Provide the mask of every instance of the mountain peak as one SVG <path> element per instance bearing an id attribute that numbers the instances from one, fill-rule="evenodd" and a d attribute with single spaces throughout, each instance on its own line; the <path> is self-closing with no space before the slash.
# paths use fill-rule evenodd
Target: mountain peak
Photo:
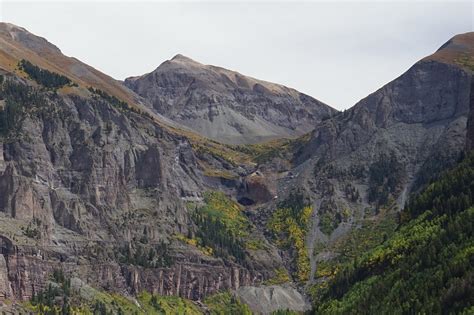
<path id="1" fill-rule="evenodd" d="M 170 61 L 182 63 L 185 63 L 200 64 L 200 63 L 188 57 L 181 54 L 176 54 Z"/>
<path id="2" fill-rule="evenodd" d="M 170 60 L 192 60 L 192 59 L 181 54 L 177 54 Z"/>
<path id="3" fill-rule="evenodd" d="M 24 28 L 11 23 L 5 22 L 0 22 L 0 29 L 3 30 L 13 31 L 14 30 L 16 31 L 29 32 Z"/>
<path id="4" fill-rule="evenodd" d="M 465 33 L 456 35 L 449 40 L 439 48 L 436 52 L 439 52 L 447 50 L 454 50 L 466 52 L 474 50 L 474 32 L 467 32 L 469 33 Z"/>
<path id="5" fill-rule="evenodd" d="M 458 66 L 472 70 L 473 63 L 472 56 L 474 53 L 474 32 L 467 32 L 469 33 L 460 34 L 456 35 L 449 40 L 444 44 L 433 54 L 425 58 L 427 60 L 433 60 L 445 63 L 454 64 Z"/>
<path id="6" fill-rule="evenodd" d="M 334 109 L 319 101 L 290 88 L 277 84 L 256 79 L 221 67 L 203 64 L 181 54 L 177 54 L 170 60 L 165 61 L 154 71 L 141 76 L 133 77 L 125 79 L 125 85 L 149 101 L 158 113 L 187 127 L 206 137 L 219 141 L 232 144 L 241 144 L 258 142 L 276 138 L 299 136 L 313 129 L 315 124 L 335 113 Z"/>
<path id="7" fill-rule="evenodd" d="M 44 38 L 33 34 L 24 28 L 10 23 L 4 22 L 0 22 L 0 37 L 6 38 L 18 43 L 23 46 L 37 53 L 45 52 L 46 53 L 50 52 L 55 53 L 61 53 L 60 49 L 48 41 Z"/>

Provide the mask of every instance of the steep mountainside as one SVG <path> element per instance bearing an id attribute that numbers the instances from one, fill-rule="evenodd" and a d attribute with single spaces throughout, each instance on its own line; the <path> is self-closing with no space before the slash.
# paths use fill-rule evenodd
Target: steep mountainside
<path id="1" fill-rule="evenodd" d="M 345 313 L 422 313 L 439 314 L 444 313 L 469 314 L 474 311 L 474 225 L 474 156 L 471 152 L 461 163 L 432 183 L 418 195 L 413 197 L 405 209 L 401 212 L 399 229 L 382 244 L 366 252 L 359 253 L 358 259 L 344 265 L 327 286 L 322 286 L 316 290 L 315 302 L 316 314 L 323 313 L 334 314 Z"/>
<path id="2" fill-rule="evenodd" d="M 318 122 L 336 113 L 334 109 L 310 97 L 295 90 L 279 85 L 254 79 L 219 67 L 204 65 L 182 55 L 177 56 L 163 63 L 154 71 L 145 75 L 126 79 L 125 84 L 137 93 L 150 101 L 154 109 L 159 113 L 209 138 L 231 144 L 253 143 L 274 138 L 299 136 L 313 129 Z"/>
<path id="3" fill-rule="evenodd" d="M 404 74 L 361 101 L 352 108 L 321 123 L 312 133 L 307 143 L 294 152 L 293 161 L 297 166 L 278 183 L 278 200 L 288 200 L 298 196 L 301 205 L 314 209 L 312 217 L 302 228 L 308 256 L 301 255 L 303 244 L 281 244 L 291 258 L 295 254 L 302 259 L 290 260 L 288 264 L 296 272 L 310 268 L 307 273 L 310 283 L 320 283 L 336 274 L 340 264 L 350 262 L 365 250 L 379 244 L 393 233 L 397 225 L 397 214 L 409 198 L 410 194 L 417 191 L 443 170 L 456 163 L 473 139 L 468 130 L 472 123 L 472 97 L 474 93 L 472 77 L 474 33 L 467 33 L 453 38 L 433 55 L 418 62 Z M 280 224 L 285 217 L 301 218 L 301 211 L 286 212 L 287 202 L 277 201 L 263 208 L 256 216 L 261 217 L 270 234 L 278 241 L 291 236 L 292 232 Z"/>
<path id="4" fill-rule="evenodd" d="M 23 29 L 9 24 L 0 24 L 0 147 L 0 300 L 16 300 L 51 294 L 47 285 L 53 273 L 58 270 L 82 283 L 130 296 L 145 291 L 197 300 L 221 291 L 259 284 L 273 277 L 283 266 L 277 251 L 246 216 L 243 208 L 233 198 L 253 185 L 246 180 L 256 170 L 251 156 L 166 125 L 143 105 L 137 96 L 117 82 L 72 58 L 63 56 L 57 48 Z"/>
<path id="5" fill-rule="evenodd" d="M 18 61 L 22 59 L 28 60 L 39 67 L 53 71 L 57 73 L 65 75 L 78 84 L 98 88 L 129 103 L 133 103 L 137 101 L 138 97 L 126 88 L 119 82 L 74 58 L 63 55 L 58 47 L 52 44 L 45 39 L 32 34 L 25 30 L 25 29 L 9 23 L 0 23 L 0 67 L 6 70 L 12 71 L 17 68 Z"/>

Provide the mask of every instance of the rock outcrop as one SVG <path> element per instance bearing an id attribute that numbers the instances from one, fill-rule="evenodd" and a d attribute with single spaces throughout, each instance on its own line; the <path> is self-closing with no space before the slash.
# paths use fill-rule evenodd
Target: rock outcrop
<path id="1" fill-rule="evenodd" d="M 127 295 L 140 293 L 144 290 L 165 296 L 175 295 L 194 300 L 199 300 L 208 295 L 225 290 L 236 290 L 243 286 L 259 284 L 269 273 L 249 270 L 240 266 L 227 266 L 215 261 L 185 262 L 179 262 L 168 268 L 155 268 L 151 269 L 122 265 L 112 262 L 95 262 L 84 260 L 80 262 L 62 262 L 54 257 L 47 257 L 43 254 L 33 255 L 20 249 L 18 253 L 0 255 L 0 302 L 6 299 L 13 300 L 28 300 L 35 294 L 45 289 L 45 285 L 55 270 L 63 270 L 66 275 L 79 278 L 97 288 L 108 290 Z M 38 250 L 42 247 L 38 246 Z"/>

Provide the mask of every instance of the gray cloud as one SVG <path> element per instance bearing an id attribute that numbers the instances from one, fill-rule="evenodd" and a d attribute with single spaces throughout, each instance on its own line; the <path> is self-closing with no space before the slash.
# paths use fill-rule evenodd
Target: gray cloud
<path id="1" fill-rule="evenodd" d="M 258 4 L 247 2 L 234 3 L 180 2 L 15 2 L 3 1 L 1 7 L 2 20 L 22 26 L 56 44 L 65 54 L 74 56 L 118 79 L 151 71 L 162 62 L 176 54 L 181 53 L 204 63 L 222 66 L 257 78 L 284 84 L 311 95 L 339 109 L 346 108 L 404 72 L 416 61 L 433 52 L 454 34 L 473 31 L 472 2 L 374 2 L 263 2 Z"/>

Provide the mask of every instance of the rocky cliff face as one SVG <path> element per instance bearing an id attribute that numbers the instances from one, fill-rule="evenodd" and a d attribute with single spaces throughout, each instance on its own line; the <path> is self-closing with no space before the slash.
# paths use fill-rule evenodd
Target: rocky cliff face
<path id="1" fill-rule="evenodd" d="M 306 238 L 313 274 L 318 271 L 318 266 L 344 259 L 345 244 L 350 244 L 353 231 L 370 228 L 384 217 L 392 216 L 405 204 L 411 193 L 417 190 L 434 176 L 457 161 L 470 142 L 472 106 L 472 69 L 469 65 L 473 57 L 474 37 L 471 32 L 454 38 L 433 55 L 418 62 L 401 76 L 361 101 L 352 108 L 322 123 L 313 131 L 307 144 L 294 154 L 294 162 L 298 165 L 279 184 L 278 195 L 282 198 L 298 188 L 311 198 L 314 211 L 310 230 Z"/>
<path id="2" fill-rule="evenodd" d="M 168 268 L 157 268 L 151 269 L 128 265 L 122 265 L 112 262 L 103 262 L 91 261 L 86 258 L 80 262 L 62 261 L 53 256 L 49 257 L 47 253 L 38 254 L 42 246 L 35 246 L 36 254 L 31 249 L 25 252 L 25 247 L 19 246 L 17 251 L 0 255 L 0 268 L 2 279 L 0 285 L 0 300 L 28 300 L 34 295 L 46 288 L 46 284 L 55 270 L 62 270 L 68 275 L 73 275 L 92 285 L 97 288 L 115 292 L 126 295 L 135 294 L 146 291 L 165 296 L 175 295 L 194 300 L 200 300 L 206 296 L 227 290 L 236 290 L 243 286 L 254 285 L 260 283 L 272 273 L 264 271 L 260 272 L 239 266 L 225 266 L 222 262 L 199 260 L 192 262 L 179 262 Z"/>
<path id="3" fill-rule="evenodd" d="M 2 141 L 2 161 L 0 165 L 0 200 L 2 235 L 5 244 L 1 264 L 3 285 L 1 295 L 7 298 L 27 298 L 40 290 L 54 268 L 61 268 L 106 288 L 115 288 L 123 292 L 136 293 L 145 289 L 166 295 L 177 294 L 188 298 L 197 299 L 220 290 L 258 283 L 271 276 L 273 270 L 279 266 L 277 252 L 261 250 L 245 266 L 225 259 L 208 257 L 193 246 L 187 245 L 176 239 L 175 235 L 188 235 L 193 228 L 187 202 L 200 203 L 204 191 L 218 188 L 223 184 L 218 180 L 209 184 L 187 139 L 168 132 L 149 119 L 133 112 L 122 113 L 104 101 L 65 95 L 55 96 L 45 92 L 42 107 L 30 103 L 16 131 Z M 169 254 L 174 262 L 164 267 L 142 268 L 127 264 L 120 264 L 123 247 L 143 242 L 146 249 L 161 242 L 169 244 Z M 238 189 L 238 183 L 233 188 L 225 186 L 227 190 Z"/>
<path id="4" fill-rule="evenodd" d="M 145 75 L 126 79 L 124 84 L 149 101 L 157 112 L 205 136 L 222 142 L 235 144 L 252 143 L 279 137 L 293 137 L 301 135 L 313 129 L 318 122 L 336 113 L 334 109 L 314 99 L 295 90 L 279 85 L 254 79 L 219 67 L 204 65 L 182 55 L 177 55 L 172 59 L 163 63 L 154 71 Z"/>
<path id="5" fill-rule="evenodd" d="M 99 287 L 130 294 L 146 290 L 166 295 L 178 295 L 196 300 L 221 290 L 236 289 L 243 285 L 255 285 L 270 277 L 282 264 L 277 252 L 259 233 L 252 233 L 255 241 L 263 245 L 258 248 L 248 248 L 238 262 L 234 257 L 211 255 L 189 238 L 197 229 L 191 217 L 195 207 L 200 207 L 205 191 L 219 189 L 234 195 L 254 168 L 252 164 L 232 164 L 237 173 L 226 160 L 212 153 L 218 143 L 209 145 L 196 135 L 178 131 L 162 123 L 159 117 L 148 111 L 133 93 L 102 74 L 98 75 L 104 83 L 89 89 L 92 70 L 79 78 L 77 72 L 66 67 L 59 73 L 68 77 L 74 84 L 51 90 L 34 81 L 25 73 L 2 59 L 0 90 L 0 131 L 0 297 L 8 299 L 26 299 L 39 292 L 54 269 L 61 269 Z M 49 71 L 55 71 L 53 52 L 63 61 L 67 59 L 55 48 L 43 58 L 43 52 L 50 44 L 12 25 L 0 24 L 1 40 L 9 45 L 1 46 L 0 51 L 18 63 L 19 58 L 29 58 Z M 233 178 L 228 180 L 218 175 L 224 172 Z M 127 97 L 118 99 L 125 92 Z"/>

